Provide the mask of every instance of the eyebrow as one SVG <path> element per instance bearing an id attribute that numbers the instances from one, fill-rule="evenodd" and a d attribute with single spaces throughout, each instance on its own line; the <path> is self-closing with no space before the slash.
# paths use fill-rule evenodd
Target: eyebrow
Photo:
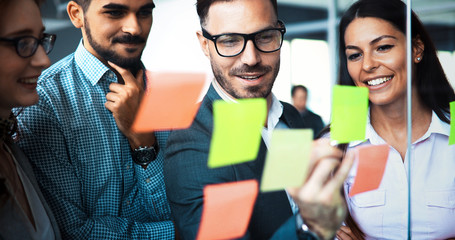
<path id="1" fill-rule="evenodd" d="M 129 9 L 126 5 L 111 3 L 103 6 L 104 9 L 115 10 L 127 10 Z M 153 3 L 149 3 L 144 5 L 140 8 L 141 10 L 146 9 L 151 9 L 155 8 L 155 4 Z"/>
<path id="2" fill-rule="evenodd" d="M 371 45 L 373 45 L 382 40 L 387 38 L 391 38 L 396 40 L 397 38 L 395 36 L 389 35 L 383 35 L 381 36 L 377 38 L 376 38 L 369 43 Z M 360 49 L 357 46 L 348 45 L 347 44 L 346 49 Z"/>
<path id="3" fill-rule="evenodd" d="M 7 35 L 19 36 L 22 35 L 33 35 L 34 31 L 31 29 L 24 29 L 14 32 L 8 33 Z M 43 26 L 44 27 L 40 30 L 40 34 L 44 33 L 45 31 L 45 27 Z"/>
<path id="4" fill-rule="evenodd" d="M 229 32 L 213 35 L 212 36 L 224 35 L 239 34 L 252 34 L 257 33 L 263 31 L 269 30 L 274 28 L 278 28 L 272 25 L 269 26 L 268 26 L 260 30 L 256 31 L 252 33 L 243 33 L 233 32 Z M 206 32 L 208 33 L 207 29 Z"/>

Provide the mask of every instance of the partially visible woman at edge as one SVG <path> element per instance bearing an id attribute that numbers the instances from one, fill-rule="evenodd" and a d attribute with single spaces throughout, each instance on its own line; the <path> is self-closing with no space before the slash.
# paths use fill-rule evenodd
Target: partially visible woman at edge
<path id="1" fill-rule="evenodd" d="M 4 240 L 15 239 L 60 239 L 60 234 L 54 218 L 43 198 L 36 181 L 27 158 L 14 143 L 12 137 L 16 127 L 15 117 L 12 113 L 12 108 L 29 106 L 38 102 L 38 95 L 36 89 L 37 79 L 43 69 L 50 65 L 50 61 L 47 55 L 52 49 L 56 36 L 43 33 L 44 29 L 39 8 L 40 0 L 0 0 L 0 147 L 0 239 Z"/>
<path id="2" fill-rule="evenodd" d="M 356 174 L 356 167 L 353 167 L 344 185 L 344 191 L 350 215 L 345 222 L 347 226 L 342 227 L 337 234 L 337 239 L 407 239 L 408 227 L 407 135 L 407 80 L 406 45 L 406 6 L 401 0 L 359 0 L 350 7 L 341 18 L 339 30 L 340 42 L 339 57 L 340 61 L 339 84 L 369 88 L 369 115 L 365 142 L 349 143 L 348 149 L 364 145 L 389 144 L 389 156 L 382 181 L 378 189 L 362 193 L 352 197 L 348 196 Z M 455 100 L 455 94 L 447 79 L 438 59 L 434 44 L 416 15 L 412 13 L 412 97 L 411 196 L 411 239 L 445 239 L 455 237 L 455 145 L 449 146 L 448 141 L 450 130 L 450 102 Z"/>

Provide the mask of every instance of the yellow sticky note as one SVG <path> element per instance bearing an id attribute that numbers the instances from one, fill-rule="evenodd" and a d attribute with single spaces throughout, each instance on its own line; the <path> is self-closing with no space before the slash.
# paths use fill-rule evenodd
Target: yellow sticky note
<path id="1" fill-rule="evenodd" d="M 450 103 L 450 113 L 451 117 L 450 132 L 449 141 L 449 145 L 451 145 L 455 144 L 455 111 L 455 101 Z"/>
<path id="2" fill-rule="evenodd" d="M 261 192 L 281 190 L 287 187 L 296 187 L 302 185 L 307 174 L 307 170 L 309 163 L 310 155 L 312 147 L 313 135 L 313 131 L 310 129 L 278 129 L 273 132 L 269 151 L 268 151 L 261 183 Z"/>
<path id="3" fill-rule="evenodd" d="M 213 132 L 208 160 L 208 166 L 212 168 L 241 163 L 255 159 L 259 150 L 261 138 L 261 131 L 264 125 L 266 117 L 266 100 L 261 98 L 255 99 L 241 99 L 236 103 L 229 103 L 222 100 L 215 101 L 213 105 L 213 111 L 214 121 Z"/>
<path id="4" fill-rule="evenodd" d="M 336 85 L 333 89 L 332 119 L 331 126 L 331 140 L 334 140 L 338 143 L 347 143 L 351 141 L 361 140 L 365 139 L 368 109 L 368 89 L 364 87 L 344 86 Z"/>

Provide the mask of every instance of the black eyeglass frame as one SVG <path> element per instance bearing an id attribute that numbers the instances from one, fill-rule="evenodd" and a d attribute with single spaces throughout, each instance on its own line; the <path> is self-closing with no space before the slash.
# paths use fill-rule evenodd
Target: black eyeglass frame
<path id="1" fill-rule="evenodd" d="M 14 38 L 0 38 L 0 41 L 9 42 L 14 44 L 16 52 L 20 57 L 27 58 L 33 56 L 36 52 L 40 44 L 41 45 L 42 45 L 44 49 L 46 54 L 49 54 L 53 49 L 56 39 L 56 34 L 50 34 L 44 33 L 42 37 L 39 39 L 33 36 L 22 36 Z M 34 42 L 33 49 L 29 55 L 23 55 L 20 53 L 19 44 L 20 41 L 27 38 L 30 38 L 34 40 Z M 48 49 L 44 46 L 44 42 L 48 41 Z M 50 39 L 48 40 L 45 39 Z"/>
<path id="2" fill-rule="evenodd" d="M 284 27 L 274 28 L 269 28 L 258 31 L 250 34 L 232 33 L 221 34 L 215 35 L 210 35 L 204 28 L 200 28 L 202 29 L 202 33 L 205 38 L 214 42 L 215 48 L 218 54 L 223 57 L 234 57 L 240 55 L 245 49 L 247 43 L 250 39 L 252 41 L 256 49 L 264 53 L 270 53 L 275 52 L 281 49 L 284 39 L 284 34 L 286 33 L 286 29 L 284 23 L 280 20 L 278 20 L 278 24 Z M 232 55 L 224 55 L 219 52 L 216 42 L 218 38 L 222 36 L 226 36 L 227 35 L 235 35 L 242 36 L 244 39 L 244 44 L 241 50 L 238 54 Z M 268 51 L 264 51 L 260 49 L 257 45 L 255 41 L 255 36 L 260 33 L 267 31 L 271 31 L 269 30 L 279 30 L 281 33 L 281 41 L 280 46 L 276 50 Z"/>

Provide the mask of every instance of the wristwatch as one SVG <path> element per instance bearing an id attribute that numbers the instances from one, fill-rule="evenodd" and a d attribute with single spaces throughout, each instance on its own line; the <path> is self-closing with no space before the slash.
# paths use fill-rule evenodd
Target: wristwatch
<path id="1" fill-rule="evenodd" d="M 157 142 L 152 146 L 146 146 L 144 147 L 140 146 L 132 151 L 132 158 L 134 162 L 135 163 L 142 166 L 146 166 L 151 162 L 155 160 L 158 154 L 159 150 L 158 144 Z"/>
<path id="2" fill-rule="evenodd" d="M 320 239 L 316 233 L 312 232 L 304 222 L 303 219 L 300 214 L 297 214 L 296 219 L 297 231 L 297 235 L 298 239 L 305 240 L 318 240 Z"/>

